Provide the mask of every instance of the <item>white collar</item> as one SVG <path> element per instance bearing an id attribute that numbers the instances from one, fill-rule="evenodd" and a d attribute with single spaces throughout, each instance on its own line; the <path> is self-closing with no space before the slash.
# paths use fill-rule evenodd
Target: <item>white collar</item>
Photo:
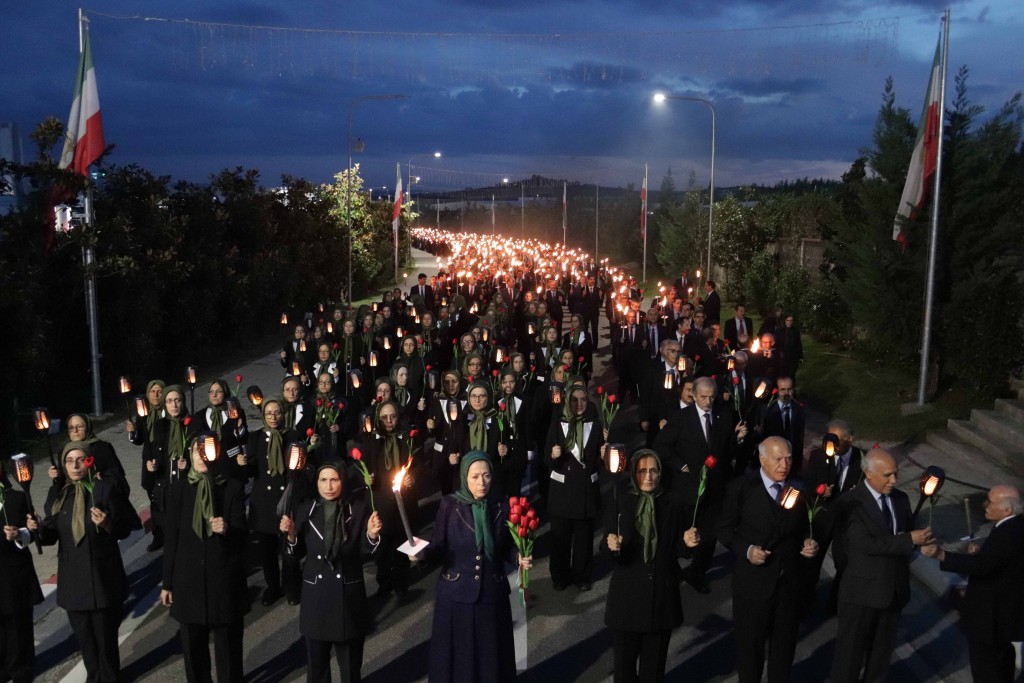
<path id="1" fill-rule="evenodd" d="M 786 487 L 786 481 L 776 482 L 770 479 L 766 474 L 762 467 L 758 471 L 763 484 L 768 492 L 774 497 L 772 490 L 773 485 L 777 483 L 781 485 L 782 489 Z"/>
<path id="2" fill-rule="evenodd" d="M 1009 520 L 1018 516 L 1020 515 L 1010 514 L 1012 515 L 1007 516 L 1000 520 L 995 523 L 994 528 L 996 528 L 1005 522 Z"/>

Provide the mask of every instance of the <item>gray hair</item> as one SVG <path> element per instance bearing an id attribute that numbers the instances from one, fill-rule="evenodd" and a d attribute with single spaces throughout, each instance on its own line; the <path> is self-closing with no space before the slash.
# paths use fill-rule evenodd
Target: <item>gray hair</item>
<path id="1" fill-rule="evenodd" d="M 833 429 L 840 430 L 849 437 L 853 437 L 854 433 L 850 424 L 844 420 L 836 418 L 829 421 L 826 426 L 826 433 Z"/>
<path id="2" fill-rule="evenodd" d="M 717 392 L 717 387 L 715 381 L 708 377 L 700 377 L 693 381 L 693 391 L 695 395 L 703 385 L 709 387 L 714 391 Z"/>
<path id="3" fill-rule="evenodd" d="M 759 457 L 767 457 L 767 449 L 766 445 L 770 440 L 774 439 L 783 441 L 787 446 L 792 456 L 792 445 L 790 441 L 780 436 L 776 436 L 774 437 L 768 437 L 760 442 L 757 448 Z"/>
<path id="4" fill-rule="evenodd" d="M 748 357 L 746 351 L 738 351 L 733 354 L 733 358 L 744 363 L 748 362 Z"/>

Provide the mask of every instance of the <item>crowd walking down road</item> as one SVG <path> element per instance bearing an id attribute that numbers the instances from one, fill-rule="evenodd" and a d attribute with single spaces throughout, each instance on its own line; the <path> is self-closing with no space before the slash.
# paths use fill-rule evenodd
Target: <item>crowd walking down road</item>
<path id="1" fill-rule="evenodd" d="M 183 378 L 131 377 L 140 391 L 131 412 L 96 429 L 87 414 L 64 418 L 67 440 L 53 464 L 38 463 L 34 505 L 23 483 L 28 462 L 0 462 L 0 681 L 330 681 L 676 681 L 1013 681 L 1017 675 L 1015 642 L 1024 639 L 1024 551 L 1020 481 L 991 470 L 985 527 L 963 542 L 933 508 L 946 477 L 935 467 L 924 474 L 902 444 L 863 444 L 843 415 L 822 415 L 799 402 L 800 323 L 785 311 L 757 326 L 739 303 L 727 311 L 713 281 L 680 278 L 649 292 L 622 268 L 557 245 L 416 229 L 410 278 L 357 306 L 314 301 L 281 313 L 282 347 L 217 377 L 189 368 Z M 916 502 L 935 495 L 924 514 Z"/>

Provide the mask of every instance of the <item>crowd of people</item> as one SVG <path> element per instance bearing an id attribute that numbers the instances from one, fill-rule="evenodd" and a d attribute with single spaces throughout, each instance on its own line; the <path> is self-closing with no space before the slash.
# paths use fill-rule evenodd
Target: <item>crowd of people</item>
<path id="1" fill-rule="evenodd" d="M 1008 486 L 993 487 L 987 509 L 997 529 L 980 551 L 959 555 L 941 550 L 929 529 L 914 529 L 907 496 L 895 488 L 896 460 L 882 449 L 859 450 L 849 424 L 833 419 L 821 444 L 804 449 L 805 413 L 794 392 L 803 351 L 795 318 L 780 308 L 757 328 L 739 303 L 724 322 L 716 283 L 682 271 L 678 280 L 646 293 L 627 272 L 562 246 L 418 230 L 413 242 L 437 256 L 437 271 L 356 310 L 322 305 L 280 316 L 288 337 L 280 351 L 281 391 L 214 380 L 207 387 L 208 406 L 190 414 L 187 388 L 151 379 L 126 427 L 129 442 L 141 448 L 141 480 L 130 483 L 112 445 L 95 437 L 88 415 L 68 417 L 68 442 L 49 474 L 52 486 L 39 516 L 0 469 L 0 506 L 5 514 L 0 589 L 0 680 L 32 680 L 32 606 L 42 599 L 32 565 L 31 543 L 59 544 L 57 604 L 67 611 L 90 681 L 119 681 L 118 628 L 127 587 L 118 541 L 142 525 L 128 498 L 131 485 L 141 485 L 151 501 L 152 551 L 163 550 L 162 603 L 178 623 L 187 680 L 243 681 L 243 620 L 249 609 L 245 548 L 254 545 L 263 580 L 262 605 L 297 604 L 308 681 L 329 681 L 332 650 L 345 681 L 358 681 L 372 616 L 362 568 L 372 557 L 377 596 L 408 592 L 411 561 L 440 563 L 429 662 L 430 681 L 510 681 L 516 677 L 508 567 L 532 568 L 535 558 L 518 553 L 504 522 L 530 491 L 546 523 L 552 590 L 592 590 L 596 546 L 612 567 L 604 622 L 613 635 L 615 681 L 662 681 L 672 631 L 683 622 L 682 583 L 705 595 L 716 543 L 736 554 L 732 591 L 739 681 L 789 681 L 801 621 L 813 599 L 824 556 L 831 549 L 837 572 L 829 608 L 839 615 L 832 681 L 884 680 L 900 613 L 909 596 L 909 563 L 916 549 L 973 578 L 968 595 L 972 671 L 978 681 L 1012 680 L 1012 640 L 1022 639 L 1024 540 L 1020 492 Z M 409 549 L 410 535 L 426 526 L 417 501 L 437 489 L 443 496 L 426 550 Z M 627 428 L 617 409 L 633 404 L 642 441 L 632 453 L 611 438 Z M 607 386 L 592 383 L 595 357 L 605 355 L 615 371 Z M 259 423 L 249 424 L 241 400 L 259 409 Z M 1000 603 L 986 582 L 1015 597 Z M 608 321 L 608 342 L 599 335 L 602 316 Z"/>

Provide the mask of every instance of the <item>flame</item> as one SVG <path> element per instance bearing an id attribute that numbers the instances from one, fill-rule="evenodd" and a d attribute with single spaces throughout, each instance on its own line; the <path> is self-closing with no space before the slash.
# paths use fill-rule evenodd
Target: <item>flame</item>
<path id="1" fill-rule="evenodd" d="M 396 492 L 401 490 L 408 464 L 400 469 L 393 479 L 392 490 Z"/>
<path id="2" fill-rule="evenodd" d="M 288 323 L 288 317 L 286 313 L 282 313 L 280 317 L 280 324 L 283 325 L 287 325 Z"/>
<path id="3" fill-rule="evenodd" d="M 925 496 L 929 496 L 933 495 L 936 491 L 938 487 L 939 483 L 939 478 L 934 476 L 930 476 L 927 480 L 922 491 Z"/>
<path id="4" fill-rule="evenodd" d="M 119 381 L 120 393 L 125 394 L 129 393 L 131 390 L 131 383 L 128 377 L 124 376 L 120 376 Z"/>
<path id="5" fill-rule="evenodd" d="M 825 443 L 825 450 L 826 456 L 830 457 L 834 456 L 835 452 L 835 444 L 830 440 Z"/>
<path id="6" fill-rule="evenodd" d="M 755 397 L 759 399 L 763 397 L 767 389 L 767 383 L 763 381 L 759 385 L 755 391 Z"/>
<path id="7" fill-rule="evenodd" d="M 760 350 L 760 343 L 759 339 L 755 339 L 752 344 L 749 350 L 753 353 L 758 353 Z"/>
<path id="8" fill-rule="evenodd" d="M 799 499 L 800 494 L 799 490 L 791 486 L 786 486 L 782 491 L 780 503 L 783 508 L 790 511 L 796 504 Z"/>

